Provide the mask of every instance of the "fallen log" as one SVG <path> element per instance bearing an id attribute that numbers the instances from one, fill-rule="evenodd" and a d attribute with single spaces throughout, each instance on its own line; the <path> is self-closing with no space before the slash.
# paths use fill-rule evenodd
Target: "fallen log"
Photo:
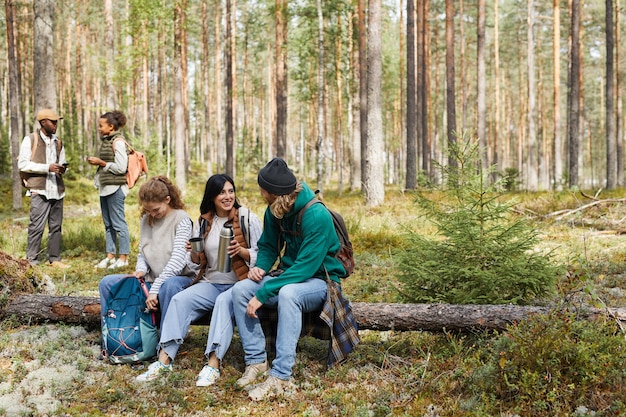
<path id="1" fill-rule="evenodd" d="M 374 303 L 354 302 L 352 304 L 354 314 L 360 329 L 409 331 L 416 330 L 434 331 L 449 330 L 467 331 L 472 329 L 493 330 L 504 330 L 508 324 L 521 321 L 533 314 L 544 314 L 549 312 L 549 307 L 505 305 L 467 305 Z M 5 317 L 14 316 L 21 321 L 30 323 L 53 322 L 99 326 L 100 303 L 98 297 L 54 296 L 38 294 L 24 294 L 13 297 L 0 312 L 0 316 Z M 620 308 L 606 310 L 593 308 L 576 311 L 580 319 L 592 320 L 608 314 L 620 321 L 626 321 L 626 309 Z"/>

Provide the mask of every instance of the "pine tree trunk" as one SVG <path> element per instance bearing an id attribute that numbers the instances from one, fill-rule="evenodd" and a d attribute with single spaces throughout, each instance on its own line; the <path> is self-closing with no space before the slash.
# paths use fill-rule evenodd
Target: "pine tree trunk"
<path id="1" fill-rule="evenodd" d="M 416 28 L 415 23 L 416 19 L 415 4 L 415 0 L 407 0 L 407 48 L 406 52 L 407 58 L 407 78 L 406 82 L 407 86 L 406 111 L 406 172 L 405 189 L 412 190 L 417 187 L 417 115 L 416 100 L 417 96 L 416 85 L 416 69 L 417 65 L 416 58 Z"/>
<path id="2" fill-rule="evenodd" d="M 288 30 L 287 19 L 285 15 L 287 5 L 286 0 L 276 0 L 275 7 L 276 44 L 275 59 L 276 93 L 275 97 L 276 107 L 275 129 L 276 135 L 275 143 L 276 149 L 276 156 L 283 158 L 287 158 L 287 117 L 288 113 L 287 100 L 287 46 Z"/>
<path id="3" fill-rule="evenodd" d="M 33 3 L 34 19 L 33 36 L 33 65 L 34 76 L 33 80 L 34 102 L 34 108 L 35 112 L 43 108 L 57 109 L 56 81 L 54 39 L 54 20 L 55 4 L 54 0 L 35 0 Z"/>
<path id="4" fill-rule="evenodd" d="M 477 132 L 479 143 L 481 150 L 481 165 L 483 172 L 486 172 L 488 165 L 487 143 L 486 130 L 486 75 L 485 52 L 485 0 L 478 0 L 477 31 L 477 116 Z"/>
<path id="5" fill-rule="evenodd" d="M 551 176 L 554 181 L 554 188 L 558 190 L 562 189 L 562 181 L 564 172 L 563 167 L 563 148 L 561 130 L 561 107 L 560 102 L 561 98 L 560 81 L 560 0 L 553 0 L 553 115 L 553 171 Z"/>
<path id="6" fill-rule="evenodd" d="M 184 44 L 183 36 L 185 20 L 184 19 L 186 0 L 178 0 L 175 6 L 175 33 L 174 37 L 175 41 L 174 76 L 174 100 L 175 164 L 175 182 L 179 189 L 184 193 L 186 186 L 186 172 L 185 151 L 185 126 L 184 89 L 183 85 L 185 81 L 184 76 L 182 60 L 184 56 L 183 52 Z"/>
<path id="7" fill-rule="evenodd" d="M 605 23 L 606 45 L 606 61 L 605 96 L 606 144 L 606 185 L 607 189 L 615 189 L 617 186 L 617 148 L 615 129 L 614 90 L 614 45 L 613 0 L 605 0 Z"/>
<path id="8" fill-rule="evenodd" d="M 382 117 L 382 93 L 381 89 L 382 67 L 381 0 L 370 0 L 369 4 L 368 27 L 368 77 L 367 81 L 368 87 L 368 96 L 367 129 L 368 143 L 366 157 L 366 207 L 377 207 L 383 204 L 385 195 L 384 186 L 384 168 L 383 163 L 384 151 Z"/>
<path id="9" fill-rule="evenodd" d="M 447 125 L 447 138 L 449 147 L 454 147 L 456 143 L 456 129 L 455 84 L 455 65 L 454 61 L 455 57 L 454 50 L 455 45 L 454 32 L 454 17 L 455 13 L 454 6 L 454 0 L 446 0 L 446 103 Z M 448 163 L 450 167 L 456 167 L 456 160 L 451 153 L 448 159 Z"/>
<path id="10" fill-rule="evenodd" d="M 358 0 L 358 17 L 359 61 L 358 65 L 359 77 L 359 98 L 360 120 L 361 172 L 361 184 L 366 184 L 366 171 L 366 164 L 368 141 L 368 124 L 367 120 L 368 110 L 368 103 L 367 68 L 368 62 L 367 53 L 367 33 L 366 16 L 367 0 Z"/>
<path id="11" fill-rule="evenodd" d="M 571 7 L 571 32 L 570 39 L 571 47 L 570 54 L 568 88 L 568 134 L 567 138 L 568 158 L 569 186 L 571 188 L 578 186 L 579 181 L 578 172 L 579 163 L 580 131 L 580 65 L 581 61 L 580 40 L 580 0 L 572 0 Z"/>
<path id="12" fill-rule="evenodd" d="M 7 61 L 9 77 L 9 106 L 11 152 L 12 170 L 13 175 L 12 202 L 14 211 L 22 208 L 22 185 L 17 164 L 21 140 L 20 134 L 22 121 L 20 116 L 19 105 L 21 101 L 21 85 L 16 41 L 15 10 L 14 2 L 11 0 L 5 0 L 5 12 L 7 36 Z"/>
<path id="13" fill-rule="evenodd" d="M 550 311 L 549 307 L 505 305 L 466 305 L 444 304 L 407 304 L 351 302 L 352 309 L 360 330 L 393 331 L 442 331 L 505 330 L 508 325 L 517 323 L 535 314 L 546 314 Z M 0 312 L 0 317 L 14 317 L 22 322 L 29 323 L 52 322 L 100 327 L 100 306 L 98 297 L 53 296 L 34 294 L 13 296 Z M 590 308 L 576 311 L 576 318 L 583 320 L 593 320 L 608 315 L 605 309 Z M 623 322 L 626 318 L 626 308 L 613 308 L 608 310 L 610 316 Z"/>

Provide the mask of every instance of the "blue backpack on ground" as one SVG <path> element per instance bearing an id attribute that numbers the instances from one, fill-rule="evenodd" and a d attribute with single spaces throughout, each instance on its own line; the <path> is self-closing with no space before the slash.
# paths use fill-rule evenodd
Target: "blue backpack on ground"
<path id="1" fill-rule="evenodd" d="M 143 278 L 137 278 L 131 275 L 112 286 L 105 310 L 106 314 L 103 320 L 102 329 L 103 348 L 104 354 L 112 364 L 129 363 L 148 360 L 156 355 L 156 349 L 158 342 L 157 318 L 154 312 L 147 310 L 145 303 L 149 292 L 149 284 L 145 282 Z"/>

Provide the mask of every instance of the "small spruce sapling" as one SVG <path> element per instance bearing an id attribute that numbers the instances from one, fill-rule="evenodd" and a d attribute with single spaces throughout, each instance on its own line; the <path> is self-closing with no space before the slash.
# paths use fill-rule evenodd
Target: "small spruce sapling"
<path id="1" fill-rule="evenodd" d="M 527 304 L 552 292 L 559 268 L 551 259 L 550 253 L 540 253 L 534 249 L 539 240 L 539 233 L 524 219 L 512 212 L 513 203 L 502 198 L 505 194 L 500 183 L 487 184 L 490 173 L 481 169 L 478 146 L 462 141 L 456 145 L 452 145 L 450 151 L 456 163 L 449 166 L 440 166 L 443 182 L 448 187 L 440 193 L 430 192 L 419 192 L 416 203 L 437 229 L 436 236 L 423 236 L 417 231 L 408 230 L 406 244 L 395 254 L 400 272 L 398 288 L 402 301 L 420 303 L 485 304 Z"/>

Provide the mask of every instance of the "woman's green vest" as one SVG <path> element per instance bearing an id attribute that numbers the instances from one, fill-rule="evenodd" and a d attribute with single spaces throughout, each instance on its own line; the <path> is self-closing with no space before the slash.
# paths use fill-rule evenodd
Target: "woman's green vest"
<path id="1" fill-rule="evenodd" d="M 113 143 L 117 137 L 121 137 L 121 133 L 117 132 L 111 135 L 103 137 L 101 141 L 101 146 L 99 154 L 100 159 L 106 162 L 114 162 L 115 158 L 115 153 L 113 149 Z M 116 175 L 110 172 L 103 170 L 101 166 L 99 169 L 99 181 L 101 186 L 112 185 L 122 185 L 127 183 L 126 176 L 125 174 Z M 127 153 L 129 149 L 127 146 Z"/>

